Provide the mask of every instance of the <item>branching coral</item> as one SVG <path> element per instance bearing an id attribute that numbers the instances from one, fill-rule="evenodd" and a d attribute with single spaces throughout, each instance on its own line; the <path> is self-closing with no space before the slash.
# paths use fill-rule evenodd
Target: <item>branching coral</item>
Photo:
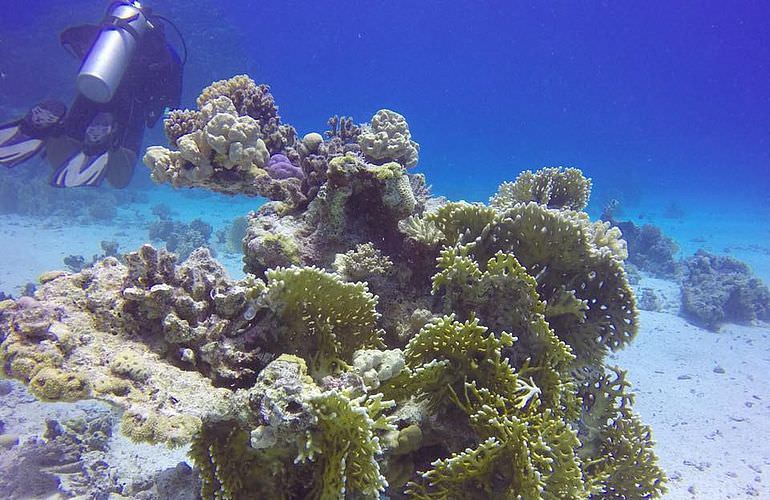
<path id="1" fill-rule="evenodd" d="M 215 82 L 203 90 L 196 101 L 198 108 L 202 109 L 208 104 L 222 97 L 229 99 L 233 104 L 238 115 L 251 117 L 258 123 L 263 130 L 273 120 L 280 120 L 277 107 L 267 85 L 257 85 L 248 75 L 239 75 L 232 78 Z"/>
<path id="2" fill-rule="evenodd" d="M 387 486 L 387 481 L 381 473 L 377 458 L 382 452 L 376 432 L 385 432 L 394 429 L 389 419 L 381 413 L 393 406 L 393 402 L 383 402 L 380 395 L 351 399 L 344 394 L 334 391 L 329 391 L 310 401 L 318 422 L 313 430 L 308 430 L 301 443 L 297 462 L 314 461 L 319 463 L 311 497 L 326 500 L 345 498 L 349 495 L 377 499 Z"/>
<path id="3" fill-rule="evenodd" d="M 550 325 L 561 339 L 569 344 L 580 358 L 600 359 L 606 349 L 618 349 L 633 338 L 637 328 L 636 312 L 633 294 L 623 268 L 625 245 L 618 230 L 613 231 L 604 222 L 593 223 L 582 213 L 548 208 L 535 203 L 517 203 L 504 212 L 498 212 L 490 208 L 466 203 L 450 203 L 425 217 L 440 229 L 447 245 L 460 245 L 454 255 L 455 269 L 444 259 L 445 273 L 481 273 L 482 267 L 499 252 L 512 255 L 536 281 L 538 294 L 546 306 L 545 314 Z M 460 290 L 460 300 L 472 300 L 474 287 L 468 295 L 461 286 L 456 286 L 451 290 Z M 477 275 L 465 279 L 478 279 Z"/>
<path id="4" fill-rule="evenodd" d="M 164 132 L 169 141 L 172 146 L 177 147 L 179 138 L 200 129 L 203 125 L 201 122 L 200 112 L 196 110 L 172 110 L 164 120 Z"/>
<path id="5" fill-rule="evenodd" d="M 525 391 L 525 396 L 511 399 L 486 389 L 478 389 L 475 384 L 466 384 L 464 396 L 456 398 L 458 403 L 469 416 L 472 428 L 483 440 L 476 448 L 470 448 L 433 463 L 433 469 L 420 474 L 418 480 L 410 484 L 408 492 L 415 498 L 423 499 L 453 497 L 460 491 L 463 498 L 587 498 L 587 493 L 579 461 L 574 451 L 579 442 L 574 432 L 560 417 L 549 410 L 537 410 L 537 398 L 528 397 L 533 393 Z"/>
<path id="6" fill-rule="evenodd" d="M 650 428 L 642 424 L 631 408 L 634 396 L 628 392 L 630 385 L 625 379 L 625 372 L 612 367 L 609 374 L 595 368 L 585 367 L 577 373 L 583 403 L 583 414 L 579 426 L 579 434 L 581 441 L 579 455 L 588 461 L 585 471 L 596 497 L 617 499 L 630 498 L 647 498 L 655 496 L 665 490 L 665 476 L 656 464 Z"/>

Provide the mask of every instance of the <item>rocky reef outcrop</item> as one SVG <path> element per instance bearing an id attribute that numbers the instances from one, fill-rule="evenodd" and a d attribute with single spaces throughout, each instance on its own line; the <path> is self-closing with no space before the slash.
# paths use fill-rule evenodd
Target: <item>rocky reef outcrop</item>
<path id="1" fill-rule="evenodd" d="M 326 137 L 312 132 L 300 139 L 278 119 L 267 88 L 239 76 L 204 90 L 197 110 L 173 114 L 166 127 L 172 147 L 149 149 L 144 159 L 157 182 L 266 196 L 272 200 L 250 215 L 243 243 L 245 279 L 232 281 L 206 250 L 197 250 L 180 266 L 171 254 L 146 246 L 126 256 L 125 264 L 110 257 L 78 273 L 55 273 L 45 277 L 34 297 L 0 302 L 0 365 L 5 375 L 24 381 L 38 397 L 48 400 L 104 399 L 123 409 L 121 431 L 135 440 L 174 446 L 190 443 L 190 456 L 200 472 L 203 498 L 490 498 L 652 498 L 665 492 L 665 476 L 656 463 L 650 429 L 632 412 L 633 397 L 623 371 L 606 363 L 606 355 L 633 340 L 638 328 L 636 303 L 624 269 L 627 250 L 618 230 L 583 213 L 591 183 L 576 169 L 553 168 L 529 173 L 502 187 L 489 206 L 430 198 L 423 177 L 406 171 L 417 163 L 418 148 L 402 115 L 381 110 L 367 126 L 355 127 L 349 119 L 333 119 Z M 271 155 L 302 170 L 302 178 L 270 174 L 265 168 Z M 281 172 L 297 172 L 285 164 Z"/>

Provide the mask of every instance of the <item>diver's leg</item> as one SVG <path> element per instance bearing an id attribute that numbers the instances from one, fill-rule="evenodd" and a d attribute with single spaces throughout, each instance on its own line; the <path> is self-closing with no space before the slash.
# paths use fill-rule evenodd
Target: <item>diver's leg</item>
<path id="1" fill-rule="evenodd" d="M 108 182 L 115 188 L 125 188 L 132 179 L 138 154 L 142 143 L 145 126 L 144 114 L 141 107 L 130 96 L 126 96 L 119 108 L 121 112 L 117 116 L 118 123 L 122 126 L 116 148 L 111 154 L 111 159 L 107 177 Z"/>
<path id="2" fill-rule="evenodd" d="M 80 142 L 84 141 L 86 129 L 100 111 L 104 107 L 89 100 L 79 93 L 72 104 L 64 122 L 64 133 L 68 136 Z"/>
<path id="3" fill-rule="evenodd" d="M 99 112 L 85 130 L 84 138 L 81 149 L 77 151 L 57 168 L 51 180 L 51 184 L 57 187 L 99 186 L 104 177 L 110 164 L 110 157 L 114 149 L 114 139 L 116 132 L 115 118 L 111 112 Z"/>

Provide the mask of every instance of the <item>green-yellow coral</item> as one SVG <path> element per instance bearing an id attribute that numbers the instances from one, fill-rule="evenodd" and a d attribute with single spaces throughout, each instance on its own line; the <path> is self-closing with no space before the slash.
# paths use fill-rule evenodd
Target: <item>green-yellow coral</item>
<path id="1" fill-rule="evenodd" d="M 498 487 L 504 485 L 504 498 L 546 498 L 555 500 L 565 498 L 584 498 L 587 494 L 583 480 L 580 460 L 575 452 L 580 443 L 575 432 L 559 412 L 536 404 L 539 394 L 529 384 L 520 384 L 514 394 L 496 394 L 484 388 L 478 389 L 472 384 L 466 384 L 466 390 L 460 404 L 470 416 L 471 425 L 482 439 L 491 437 L 497 440 L 505 458 L 498 466 L 511 469 L 501 474 L 509 480 L 496 483 Z"/>
<path id="2" fill-rule="evenodd" d="M 423 434 L 419 426 L 415 424 L 411 424 L 398 432 L 396 439 L 396 445 L 393 449 L 392 454 L 397 455 L 408 454 L 420 448 L 423 440 Z"/>
<path id="3" fill-rule="evenodd" d="M 504 392 L 518 385 L 518 379 L 511 366 L 503 358 L 501 353 L 503 348 L 512 346 L 515 340 L 512 335 L 503 332 L 497 337 L 475 319 L 461 323 L 455 320 L 454 314 L 429 322 L 408 344 L 405 351 L 405 358 L 408 370 L 391 381 L 394 385 L 417 385 L 422 393 L 430 402 L 430 407 L 437 408 L 444 405 L 448 402 L 452 390 L 460 391 L 465 381 L 475 381 L 481 386 Z M 411 383 L 404 384 L 403 377 L 414 379 Z M 426 371 L 428 367 L 434 367 Z"/>
<path id="4" fill-rule="evenodd" d="M 587 368 L 576 373 L 580 386 L 584 410 L 580 420 L 580 437 L 582 445 L 578 452 L 586 462 L 585 473 L 598 498 L 654 498 L 666 492 L 665 475 L 658 465 L 654 454 L 650 428 L 642 424 L 632 410 L 633 394 L 628 391 L 630 385 L 625 378 L 625 372 L 615 367 L 610 367 L 610 373 Z"/>
<path id="5" fill-rule="evenodd" d="M 479 239 L 474 251 L 479 261 L 486 260 L 499 251 L 512 253 L 536 280 L 539 296 L 548 304 L 564 303 L 568 300 L 574 304 L 561 315 L 555 316 L 555 308 L 549 316 L 549 323 L 559 337 L 572 347 L 579 359 L 599 360 L 607 349 L 616 351 L 630 341 L 636 333 L 638 325 L 634 296 L 621 262 L 613 252 L 603 251 L 592 242 L 593 226 L 580 217 L 576 217 L 565 211 L 548 209 L 535 203 L 518 204 L 500 216 Z"/>
<path id="6" fill-rule="evenodd" d="M 316 428 L 307 431 L 300 444 L 300 452 L 296 462 L 310 461 L 319 463 L 314 479 L 313 490 L 309 497 L 325 500 L 332 500 L 349 497 L 376 498 L 385 490 L 387 482 L 381 473 L 377 458 L 382 452 L 377 434 L 395 430 L 390 419 L 382 413 L 396 404 L 391 401 L 382 401 L 382 395 L 361 396 L 353 399 L 338 391 L 329 391 L 311 401 L 318 421 Z"/>
<path id="7" fill-rule="evenodd" d="M 179 415 L 167 416 L 159 414 L 143 414 L 132 411 L 126 411 L 121 418 L 121 432 L 136 442 L 165 443 L 172 446 L 182 446 L 188 443 L 199 430 L 202 422 L 200 418 L 189 415 Z"/>
<path id="8" fill-rule="evenodd" d="M 396 162 L 389 162 L 383 165 L 367 165 L 366 167 L 378 180 L 387 181 L 385 180 L 397 179 L 403 177 L 406 171 L 403 166 Z"/>
<path id="9" fill-rule="evenodd" d="M 586 215 L 566 210 L 556 210 L 532 203 L 517 203 L 502 213 L 487 207 L 462 203 L 450 203 L 428 216 L 445 235 L 445 245 L 474 245 L 458 252 L 472 252 L 472 256 L 455 255 L 453 269 L 446 268 L 446 273 L 460 273 L 456 276 L 473 273 L 474 261 L 481 266 L 500 252 L 512 255 L 536 281 L 538 294 L 548 307 L 546 311 L 550 325 L 561 339 L 568 343 L 579 358 L 599 360 L 607 349 L 617 350 L 633 338 L 637 330 L 637 315 L 633 294 L 623 267 L 624 244 L 618 233 L 604 226 L 591 223 Z M 474 300 L 463 296 L 461 288 L 455 287 L 460 296 L 455 300 Z M 468 275 L 465 279 L 479 279 Z M 472 288 L 467 295 L 474 294 Z"/>
<path id="10" fill-rule="evenodd" d="M 312 372 L 315 376 L 328 374 L 351 362 L 353 354 L 357 349 L 382 347 L 381 331 L 377 326 L 379 315 L 376 310 L 377 298 L 369 292 L 365 283 L 348 283 L 341 280 L 338 276 L 313 267 L 276 268 L 267 272 L 267 287 L 265 296 L 267 305 L 280 320 L 280 344 L 284 352 L 294 353 L 307 360 Z"/>
<path id="11" fill-rule="evenodd" d="M 412 215 L 405 219 L 399 221 L 398 226 L 400 232 L 404 234 L 407 238 L 414 240 L 428 247 L 434 247 L 444 240 L 445 236 L 434 222 L 425 218 Z"/>
<path id="12" fill-rule="evenodd" d="M 290 264 L 299 264 L 300 258 L 299 253 L 299 249 L 295 241 L 287 236 L 281 234 L 267 233 L 261 240 L 267 251 L 273 254 L 280 255 L 282 260 L 283 260 Z"/>
<path id="13" fill-rule="evenodd" d="M 143 381 L 147 380 L 151 375 L 151 371 L 140 355 L 134 352 L 125 350 L 116 354 L 111 363 L 111 369 L 112 373 L 132 380 Z"/>
<path id="14" fill-rule="evenodd" d="M 400 220 L 412 214 L 416 205 L 416 200 L 409 179 L 403 170 L 403 167 L 399 166 L 402 171 L 400 175 L 385 179 L 384 183 L 383 204 L 393 215 L 396 220 Z"/>
<path id="15" fill-rule="evenodd" d="M 493 390 L 478 386 L 476 382 L 465 383 L 462 392 L 451 391 L 452 401 L 468 415 L 470 425 L 480 441 L 476 447 L 453 453 L 451 457 L 433 462 L 431 470 L 421 473 L 416 481 L 410 483 L 408 493 L 418 499 L 447 498 L 544 498 L 555 499 L 588 497 L 583 480 L 580 460 L 576 454 L 579 443 L 576 434 L 566 422 L 562 414 L 541 404 L 539 388 L 519 378 L 512 387 Z"/>
<path id="16" fill-rule="evenodd" d="M 501 185 L 496 195 L 491 198 L 490 205 L 501 212 L 511 208 L 518 203 L 534 202 L 553 208 L 561 208 L 573 210 L 582 210 L 587 205 L 591 189 L 591 180 L 584 177 L 581 171 L 575 168 L 549 167 L 533 172 L 528 170 L 521 173 L 513 183 L 507 182 Z"/>
<path id="17" fill-rule="evenodd" d="M 38 371 L 47 368 L 58 368 L 62 366 L 63 362 L 63 355 L 56 349 L 51 348 L 47 343 L 35 344 L 26 344 L 11 342 L 4 342 L 0 347 L 0 365 L 3 375 L 19 379 L 27 383 L 33 378 Z"/>
<path id="18" fill-rule="evenodd" d="M 621 419 L 616 419 L 612 424 L 606 426 L 599 454 L 601 458 L 588 468 L 589 474 L 602 478 L 596 497 L 604 499 L 651 498 L 660 496 L 667 491 L 665 474 L 657 463 L 650 428 L 642 423 L 637 415 L 629 412 Z"/>
<path id="19" fill-rule="evenodd" d="M 444 244 L 451 245 L 475 241 L 490 224 L 496 220 L 497 214 L 495 210 L 480 204 L 472 204 L 465 202 L 451 202 L 424 217 L 429 221 L 435 224 L 437 228 L 444 236 Z"/>
<path id="20" fill-rule="evenodd" d="M 317 211 L 319 218 L 317 224 L 318 230 L 331 240 L 335 240 L 340 237 L 345 226 L 345 206 L 352 193 L 352 189 L 347 186 L 331 189 L 328 184 L 321 188 L 313 204 Z"/>
<path id="21" fill-rule="evenodd" d="M 565 405 L 565 412 L 577 412 L 576 402 L 571 399 L 560 404 L 559 400 L 565 396 L 563 378 L 570 363 L 574 358 L 568 346 L 555 335 L 545 319 L 546 307 L 537 294 L 537 283 L 512 255 L 498 252 L 483 265 L 475 261 L 472 250 L 474 243 L 461 246 L 447 247 L 442 252 L 438 264 L 439 272 L 433 277 L 433 292 L 443 291 L 446 308 L 455 312 L 463 318 L 475 317 L 496 332 L 509 331 L 515 333 L 517 340 L 507 351 L 508 360 L 522 375 L 530 376 L 530 370 L 551 407 Z"/>
<path id="22" fill-rule="evenodd" d="M 202 483 L 201 496 L 204 500 L 236 500 L 250 498 L 274 498 L 278 500 L 291 498 L 286 488 L 287 473 L 281 469 L 290 459 L 279 451 L 269 451 L 257 450 L 251 447 L 249 432 L 240 428 L 236 422 L 225 421 L 206 425 L 193 439 L 190 449 L 190 457 L 198 468 Z"/>

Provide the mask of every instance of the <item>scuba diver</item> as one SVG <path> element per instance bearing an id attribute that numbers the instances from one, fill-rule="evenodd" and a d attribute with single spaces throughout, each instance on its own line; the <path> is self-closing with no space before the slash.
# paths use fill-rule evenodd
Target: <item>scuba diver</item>
<path id="1" fill-rule="evenodd" d="M 99 186 L 105 177 L 113 187 L 120 188 L 129 185 L 142 141 L 145 127 L 153 128 L 166 108 L 179 107 L 181 94 L 183 61 L 168 43 L 164 31 L 164 23 L 171 25 L 181 40 L 186 60 L 186 47 L 180 33 L 172 23 L 164 17 L 152 14 L 151 10 L 137 1 L 114 1 L 108 7 L 106 16 L 101 25 L 85 25 L 69 28 L 60 35 L 61 45 L 82 61 L 76 82 L 78 94 L 69 111 L 62 102 L 48 100 L 35 105 L 23 118 L 0 126 L 0 164 L 11 168 L 41 153 L 55 169 L 50 183 L 58 187 Z"/>

